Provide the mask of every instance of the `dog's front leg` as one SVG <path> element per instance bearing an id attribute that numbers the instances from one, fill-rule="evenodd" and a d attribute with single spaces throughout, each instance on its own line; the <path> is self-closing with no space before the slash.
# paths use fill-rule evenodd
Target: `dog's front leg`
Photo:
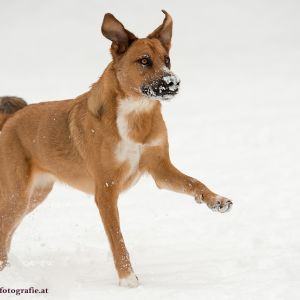
<path id="1" fill-rule="evenodd" d="M 118 190 L 116 186 L 113 181 L 106 181 L 102 184 L 99 184 L 96 188 L 95 200 L 98 207 L 111 248 L 113 255 L 115 266 L 119 276 L 119 282 L 120 286 L 129 287 L 138 287 L 138 280 L 132 269 L 130 260 L 129 255 L 124 242 L 121 231 L 120 226 L 118 209 L 117 205 L 118 195 Z"/>
<path id="2" fill-rule="evenodd" d="M 184 174 L 174 167 L 170 161 L 168 157 L 164 157 L 163 155 L 153 155 L 151 158 L 152 163 L 148 165 L 147 171 L 151 174 L 159 188 L 163 188 L 171 190 L 177 192 L 184 193 L 193 196 L 198 203 L 205 202 L 209 208 L 210 208 L 214 211 L 221 212 L 228 212 L 232 205 L 232 202 L 228 199 L 224 197 L 218 195 L 213 192 L 209 189 L 202 183 L 196 179 L 195 179 Z"/>

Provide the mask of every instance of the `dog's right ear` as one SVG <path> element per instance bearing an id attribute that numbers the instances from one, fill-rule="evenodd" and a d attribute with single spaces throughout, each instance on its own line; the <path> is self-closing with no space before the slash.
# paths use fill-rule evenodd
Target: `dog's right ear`
<path id="1" fill-rule="evenodd" d="M 116 55 L 124 53 L 133 41 L 137 39 L 137 37 L 126 29 L 125 28 L 122 23 L 117 20 L 112 14 L 108 13 L 104 15 L 104 17 L 101 29 L 102 32 L 105 37 L 112 41 L 111 51 L 113 56 Z"/>

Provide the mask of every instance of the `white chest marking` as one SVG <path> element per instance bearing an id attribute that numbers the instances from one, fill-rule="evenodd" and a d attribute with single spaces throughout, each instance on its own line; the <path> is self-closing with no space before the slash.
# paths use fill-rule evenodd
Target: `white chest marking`
<path id="1" fill-rule="evenodd" d="M 150 110 L 154 104 L 154 100 L 145 99 L 135 100 L 127 99 L 121 101 L 118 109 L 117 116 L 117 126 L 119 133 L 121 137 L 121 140 L 117 146 L 116 151 L 116 157 L 120 162 L 128 161 L 130 165 L 130 169 L 127 176 L 132 175 L 138 168 L 139 163 L 144 147 L 148 145 L 137 143 L 131 139 L 128 135 L 128 114 L 133 112 L 140 113 Z"/>

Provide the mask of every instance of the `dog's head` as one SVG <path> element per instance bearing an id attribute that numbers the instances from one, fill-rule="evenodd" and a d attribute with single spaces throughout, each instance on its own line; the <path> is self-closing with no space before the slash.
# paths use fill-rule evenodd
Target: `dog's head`
<path id="1" fill-rule="evenodd" d="M 113 65 L 120 87 L 126 96 L 135 98 L 143 96 L 157 100 L 169 100 L 175 96 L 179 90 L 180 80 L 170 69 L 171 65 L 169 55 L 169 51 L 171 46 L 172 30 L 172 18 L 166 11 L 162 11 L 165 15 L 164 21 L 161 25 L 145 38 L 139 39 L 132 33 L 127 30 L 112 14 L 105 14 L 102 26 L 102 32 L 105 37 L 112 41 L 111 50 L 113 58 Z"/>

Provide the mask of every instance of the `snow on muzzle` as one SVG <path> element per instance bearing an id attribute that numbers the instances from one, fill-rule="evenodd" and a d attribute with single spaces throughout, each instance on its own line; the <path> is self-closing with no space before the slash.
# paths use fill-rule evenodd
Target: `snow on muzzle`
<path id="1" fill-rule="evenodd" d="M 179 92 L 180 80 L 177 75 L 171 72 L 167 72 L 169 73 L 164 73 L 162 77 L 160 78 L 144 84 L 141 88 L 141 92 L 148 97 L 153 98 L 160 100 L 169 100 L 171 99 Z"/>

